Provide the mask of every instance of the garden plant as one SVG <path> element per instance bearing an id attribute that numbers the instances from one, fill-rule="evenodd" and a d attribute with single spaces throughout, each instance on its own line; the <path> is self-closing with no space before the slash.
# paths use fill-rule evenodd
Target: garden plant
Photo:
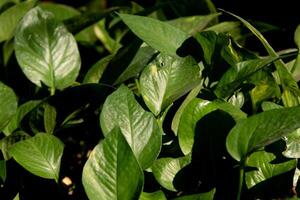
<path id="1" fill-rule="evenodd" d="M 300 91 L 298 85 L 300 78 L 300 26 L 293 32 L 295 46 L 277 52 L 262 34 L 268 31 L 274 31 L 276 27 L 262 22 L 248 21 L 226 10 L 216 8 L 210 0 L 185 0 L 157 1 L 148 6 L 140 2 L 92 0 L 73 6 L 62 3 L 31 0 L 0 0 L 0 200 L 68 199 L 85 200 L 183 200 L 298 199 L 299 188 L 300 128 Z M 259 51 L 247 47 L 248 38 L 257 41 Z"/>

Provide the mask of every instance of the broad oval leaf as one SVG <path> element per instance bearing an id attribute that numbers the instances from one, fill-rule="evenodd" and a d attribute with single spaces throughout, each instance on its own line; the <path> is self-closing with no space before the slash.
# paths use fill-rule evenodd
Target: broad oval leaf
<path id="1" fill-rule="evenodd" d="M 125 14 L 118 14 L 124 22 L 131 30 L 135 34 L 151 47 L 165 54 L 173 56 L 177 56 L 176 51 L 188 37 L 188 34 L 165 22 L 160 21 L 149 17 L 140 16 Z"/>
<path id="2" fill-rule="evenodd" d="M 0 83 L 0 132 L 2 131 L 9 122 L 12 117 L 13 117 L 17 110 L 17 98 L 13 90 L 12 89 L 1 82 Z"/>
<path id="3" fill-rule="evenodd" d="M 238 161 L 246 158 L 249 154 L 258 149 L 274 142 L 285 136 L 289 135 L 293 131 L 300 127 L 300 106 L 295 107 L 276 109 L 263 112 L 259 114 L 250 117 L 244 120 L 240 121 L 233 127 L 228 136 L 226 142 L 226 146 L 228 151 L 232 157 Z"/>
<path id="4" fill-rule="evenodd" d="M 139 200 L 167 200 L 167 199 L 162 191 L 159 190 L 159 191 L 154 192 L 150 193 L 142 192 L 140 197 Z"/>
<path id="5" fill-rule="evenodd" d="M 177 158 L 161 158 L 155 161 L 151 167 L 153 174 L 160 185 L 167 189 L 171 191 L 177 191 L 173 185 L 173 181 L 177 173 L 183 168 L 190 163 L 191 159 L 191 156 L 187 155 L 188 156 Z"/>
<path id="6" fill-rule="evenodd" d="M 114 127 L 120 127 L 123 134 L 134 153 L 142 168 L 144 169 L 150 166 L 157 157 L 159 153 L 161 148 L 162 139 L 162 134 L 155 118 L 152 113 L 146 111 L 139 105 L 135 99 L 133 94 L 126 86 L 122 85 L 120 88 L 109 96 L 104 103 L 102 111 L 100 117 L 100 121 L 101 127 L 105 136 L 107 136 Z"/>
<path id="7" fill-rule="evenodd" d="M 180 197 L 179 197 L 172 200 L 213 200 L 214 198 L 214 194 L 215 196 L 216 189 L 212 189 L 211 191 L 204 193 L 196 194 L 188 195 Z"/>
<path id="8" fill-rule="evenodd" d="M 264 151 L 259 151 L 250 155 L 246 162 L 246 166 L 258 168 L 256 170 L 250 171 L 245 173 L 245 181 L 248 188 L 250 188 L 261 182 L 281 174 L 289 171 L 297 167 L 297 160 L 295 159 L 289 160 L 284 162 L 276 163 L 272 163 L 272 161 L 276 159 L 276 157 L 273 153 L 269 153 Z"/>
<path id="9" fill-rule="evenodd" d="M 200 82 L 200 69 L 197 63 L 192 57 L 188 56 L 184 58 L 176 58 L 163 54 L 159 54 L 155 60 L 148 64 L 142 73 L 140 79 L 140 87 L 142 96 L 146 104 L 151 111 L 157 116 L 162 110 L 168 106 L 174 101 L 185 94 L 192 89 L 197 86 Z"/>
<path id="10" fill-rule="evenodd" d="M 52 13 L 44 11 L 41 8 L 37 7 L 28 12 L 21 21 L 17 28 L 15 38 L 15 47 L 17 60 L 21 68 L 28 79 L 40 87 L 42 82 L 53 90 L 56 88 L 58 89 L 62 89 L 67 87 L 74 83 L 79 71 L 81 62 L 77 45 L 73 36 L 68 31 L 61 22 L 57 21 Z"/>
<path id="11" fill-rule="evenodd" d="M 45 178 L 50 179 L 54 179 L 58 182 L 61 160 L 64 148 L 64 144 L 56 137 L 52 135 L 42 133 L 38 133 L 38 134 L 31 138 L 26 140 L 21 141 L 13 145 L 9 150 L 10 153 L 15 160 L 22 166 L 27 170 L 33 174 Z"/>
<path id="12" fill-rule="evenodd" d="M 7 40 L 13 37 L 13 34 L 18 23 L 21 19 L 26 13 L 26 12 L 34 6 L 36 1 L 26 1 L 21 3 L 20 3 L 8 9 L 0 15 L 0 28 L 1 26 L 0 33 L 0 42 Z"/>
<path id="13" fill-rule="evenodd" d="M 182 151 L 185 155 L 189 154 L 192 150 L 194 142 L 195 130 L 197 123 L 201 118 L 210 113 L 216 110 L 221 110 L 226 112 L 231 115 L 236 122 L 242 119 L 246 118 L 246 114 L 236 107 L 229 103 L 217 100 L 215 101 L 209 101 L 196 98 L 194 99 L 188 104 L 183 113 L 180 120 L 178 132 L 179 142 L 180 147 Z"/>
<path id="14" fill-rule="evenodd" d="M 142 170 L 131 149 L 121 132 L 117 127 L 110 132 L 107 137 L 96 146 L 91 153 L 89 158 L 84 167 L 82 178 L 83 185 L 90 200 L 109 200 L 116 199 L 129 200 L 138 199 L 142 191 L 144 179 Z"/>

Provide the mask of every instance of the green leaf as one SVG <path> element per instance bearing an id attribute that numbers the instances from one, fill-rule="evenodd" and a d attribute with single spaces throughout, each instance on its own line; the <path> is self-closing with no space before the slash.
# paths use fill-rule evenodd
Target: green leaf
<path id="1" fill-rule="evenodd" d="M 18 107 L 16 114 L 13 116 L 9 123 L 5 128 L 3 131 L 7 136 L 14 132 L 16 129 L 20 127 L 20 124 L 23 118 L 39 104 L 40 104 L 41 101 L 39 100 L 33 100 L 25 103 Z"/>
<path id="2" fill-rule="evenodd" d="M 167 199 L 162 191 L 158 190 L 160 191 L 152 192 L 153 193 L 142 192 L 140 197 L 139 200 L 167 200 Z"/>
<path id="3" fill-rule="evenodd" d="M 283 155 L 288 158 L 300 158 L 300 129 L 298 129 L 296 130 L 285 137 L 283 138 L 286 144 L 286 148 L 284 152 L 282 152 Z"/>
<path id="4" fill-rule="evenodd" d="M 200 84 L 192 90 L 190 92 L 185 99 L 176 112 L 173 118 L 171 126 L 172 130 L 173 131 L 176 136 L 178 132 L 178 130 L 180 119 L 184 110 L 189 103 L 191 101 L 198 95 L 202 87 L 202 84 Z"/>
<path id="5" fill-rule="evenodd" d="M 124 71 L 118 78 L 115 82 L 114 85 L 119 84 L 129 79 L 130 78 L 137 76 L 147 65 L 147 64 L 151 59 L 157 51 L 150 47 L 144 43 L 143 43 L 134 57 L 128 66 Z"/>
<path id="6" fill-rule="evenodd" d="M 188 195 L 176 198 L 173 200 L 213 200 L 214 198 L 214 197 L 216 190 L 214 189 L 210 191 L 205 193 L 196 194 Z"/>
<path id="7" fill-rule="evenodd" d="M 202 32 L 195 35 L 195 38 L 201 46 L 202 50 L 203 50 L 204 58 L 205 62 L 209 65 L 211 65 L 213 61 L 212 59 L 215 52 L 216 44 L 218 39 L 218 35 L 215 32 L 209 31 L 205 32 Z"/>
<path id="8" fill-rule="evenodd" d="M 252 75 L 257 71 L 270 64 L 276 60 L 276 58 L 272 58 L 268 57 L 269 58 L 259 59 L 252 59 L 236 63 L 236 65 L 231 67 L 222 77 L 217 86 L 217 87 L 214 92 L 219 98 L 225 97 L 233 93 L 248 77 Z"/>
<path id="9" fill-rule="evenodd" d="M 271 110 L 281 108 L 283 108 L 283 106 L 277 104 L 272 102 L 266 101 L 264 102 L 263 102 L 261 106 L 263 111 Z"/>
<path id="10" fill-rule="evenodd" d="M 130 147 L 121 133 L 120 129 L 115 128 L 107 135 L 108 136 L 95 147 L 84 167 L 82 178 L 83 185 L 90 200 L 100 200 L 98 199 L 107 200 L 118 199 L 127 200 L 138 199 L 142 191 L 144 179 L 143 178 L 143 172 Z"/>
<path id="11" fill-rule="evenodd" d="M 20 200 L 19 196 L 19 192 L 14 198 L 13 200 Z"/>
<path id="12" fill-rule="evenodd" d="M 12 117 L 13 117 L 17 110 L 17 98 L 13 90 L 12 89 L 1 82 L 0 83 L 0 132 L 2 131 L 9 122 Z"/>
<path id="13" fill-rule="evenodd" d="M 296 107 L 277 109 L 266 111 L 256 115 L 250 117 L 244 120 L 239 121 L 232 129 L 229 134 L 226 141 L 226 146 L 228 151 L 232 157 L 238 161 L 245 159 L 248 155 L 258 149 L 274 142 L 287 135 L 293 131 L 300 127 L 300 106 Z"/>
<path id="14" fill-rule="evenodd" d="M 210 113 L 216 110 L 221 110 L 226 112 L 231 115 L 236 122 L 242 119 L 246 118 L 246 114 L 244 113 L 236 107 L 229 103 L 220 101 L 218 100 L 210 102 L 210 101 L 195 98 L 186 107 L 181 117 L 179 125 L 178 134 L 179 144 L 182 151 L 185 155 L 189 154 L 192 150 L 194 142 L 195 130 L 197 123 L 201 118 Z"/>
<path id="15" fill-rule="evenodd" d="M 204 30 L 207 31 L 213 31 L 219 33 L 226 33 L 230 35 L 234 40 L 237 40 L 241 38 L 242 37 L 241 32 L 241 23 L 236 21 L 224 21 L 209 27 Z"/>
<path id="16" fill-rule="evenodd" d="M 160 21 L 149 17 L 140 16 L 125 14 L 118 14 L 124 22 L 131 30 L 135 34 L 150 46 L 155 49 L 161 52 L 171 56 L 177 56 L 176 51 L 188 37 L 188 34 L 184 32 L 165 22 Z"/>
<path id="17" fill-rule="evenodd" d="M 102 130 L 105 136 L 109 134 L 114 127 L 120 127 L 123 134 L 135 155 L 140 164 L 143 169 L 147 169 L 157 157 L 160 151 L 162 140 L 162 134 L 155 118 L 152 113 L 146 111 L 139 105 L 135 99 L 133 94 L 127 87 L 122 85 L 119 89 L 107 97 L 106 101 L 104 103 L 102 111 L 100 117 L 100 122 Z"/>
<path id="18" fill-rule="evenodd" d="M 15 49 L 18 62 L 28 79 L 40 87 L 42 82 L 53 90 L 56 88 L 61 89 L 65 88 L 73 84 L 78 74 L 80 67 L 80 57 L 77 45 L 75 40 L 71 33 L 69 33 L 62 23 L 56 20 L 52 13 L 43 11 L 41 8 L 37 7 L 28 12 L 21 21 L 16 30 L 15 43 Z"/>
<path id="19" fill-rule="evenodd" d="M 276 163 L 273 164 L 272 161 L 276 159 L 276 157 L 273 153 L 269 153 L 264 151 L 259 151 L 250 155 L 246 163 L 247 166 L 257 168 L 257 170 L 250 171 L 245 173 L 245 181 L 248 188 L 250 188 L 261 182 L 291 170 L 297 167 L 297 163 L 296 159 L 289 160 L 284 162 Z"/>
<path id="20" fill-rule="evenodd" d="M 56 19 L 60 21 L 62 21 L 68 19 L 69 19 L 75 16 L 80 15 L 80 12 L 72 7 L 62 4 L 54 3 L 44 2 L 40 4 L 39 3 L 39 7 L 46 11 L 53 13 Z"/>
<path id="21" fill-rule="evenodd" d="M 103 73 L 108 65 L 110 61 L 111 61 L 114 56 L 115 55 L 111 54 L 109 55 L 104 57 L 94 64 L 88 71 L 84 78 L 83 83 L 98 83 L 101 78 L 103 74 Z"/>
<path id="22" fill-rule="evenodd" d="M 194 35 L 196 32 L 200 32 L 204 30 L 208 25 L 220 15 L 220 13 L 212 13 L 212 14 L 200 16 L 193 16 L 183 17 L 168 21 L 168 23 L 179 29 L 180 29 L 190 35 Z"/>
<path id="23" fill-rule="evenodd" d="M 191 159 L 190 155 L 187 156 L 178 158 L 161 158 L 155 161 L 151 167 L 153 174 L 160 185 L 167 189 L 171 191 L 177 191 L 173 185 L 173 181 L 177 173 L 183 168 L 190 163 Z"/>
<path id="24" fill-rule="evenodd" d="M 144 100 L 149 109 L 156 115 L 157 115 L 165 108 L 192 89 L 200 83 L 200 69 L 197 63 L 192 57 L 188 56 L 184 58 L 177 58 L 171 57 L 160 53 L 156 59 L 149 63 L 142 73 L 140 79 L 140 83 L 141 93 Z"/>
<path id="25" fill-rule="evenodd" d="M 23 2 L 14 6 L 13 6 L 2 13 L 1 12 L 0 19 L 0 28 L 1 26 L 0 33 L 0 42 L 7 40 L 13 37 L 13 34 L 18 23 L 28 10 L 32 8 L 35 4 L 36 1 L 26 1 L 24 2 Z"/>
<path id="26" fill-rule="evenodd" d="M 46 133 L 51 134 L 53 134 L 54 128 L 55 130 L 56 122 L 56 117 L 57 115 L 55 107 L 52 106 L 48 104 L 44 104 L 44 126 Z"/>
<path id="27" fill-rule="evenodd" d="M 27 170 L 33 174 L 44 178 L 51 179 L 55 179 L 56 182 L 58 182 L 61 160 L 62 156 L 64 147 L 64 145 L 59 139 L 52 135 L 40 133 L 31 138 L 26 140 L 21 141 L 13 145 L 9 150 L 10 153 L 17 162 Z"/>
<path id="28" fill-rule="evenodd" d="M 5 182 L 6 178 L 6 161 L 4 160 L 0 160 L 0 180 L 1 178 L 2 182 Z"/>

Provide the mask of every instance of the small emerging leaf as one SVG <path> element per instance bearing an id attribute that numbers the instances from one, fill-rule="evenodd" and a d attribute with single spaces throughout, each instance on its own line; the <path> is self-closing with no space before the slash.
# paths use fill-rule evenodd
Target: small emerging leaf
<path id="1" fill-rule="evenodd" d="M 57 115 L 55 107 L 52 106 L 48 104 L 45 104 L 44 107 L 44 125 L 46 133 L 51 134 L 53 134 L 54 128 L 55 130 L 56 122 L 56 115 Z"/>

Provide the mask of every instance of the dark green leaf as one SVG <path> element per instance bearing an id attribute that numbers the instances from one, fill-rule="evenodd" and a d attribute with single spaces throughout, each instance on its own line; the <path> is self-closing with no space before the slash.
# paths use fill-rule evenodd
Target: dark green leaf
<path id="1" fill-rule="evenodd" d="M 73 84 L 78 74 L 80 67 L 80 57 L 76 42 L 73 36 L 67 30 L 62 23 L 56 20 L 52 13 L 44 11 L 41 8 L 37 7 L 28 12 L 21 21 L 16 30 L 15 43 L 15 48 L 17 60 L 28 79 L 40 87 L 42 82 L 53 90 L 56 88 L 61 89 L 65 88 Z"/>
<path id="2" fill-rule="evenodd" d="M 2 182 L 5 182 L 6 178 L 6 174 L 7 176 L 6 171 L 6 161 L 4 160 L 0 160 L 0 180 L 1 178 Z"/>
<path id="3" fill-rule="evenodd" d="M 46 133 L 51 134 L 53 134 L 54 128 L 55 130 L 56 122 L 56 115 L 57 115 L 55 107 L 52 106 L 48 104 L 44 104 L 44 126 Z"/>
<path id="4" fill-rule="evenodd" d="M 246 158 L 249 154 L 258 149 L 274 142 L 287 135 L 293 131 L 300 127 L 300 107 L 294 107 L 290 108 L 286 108 L 270 110 L 250 117 L 244 120 L 239 121 L 230 132 L 227 138 L 226 145 L 228 151 L 232 157 L 238 161 Z"/>
<path id="5" fill-rule="evenodd" d="M 231 67 L 222 77 L 217 86 L 217 87 L 214 92 L 215 92 L 218 97 L 225 97 L 231 94 L 250 76 L 257 71 L 270 64 L 276 60 L 276 58 L 272 58 L 268 57 L 270 58 L 259 59 L 255 59 L 247 60 L 242 62 L 238 62 L 236 65 Z"/>
<path id="6" fill-rule="evenodd" d="M 244 113 L 236 107 L 229 103 L 217 100 L 212 102 L 206 100 L 198 99 L 193 99 L 186 107 L 181 117 L 179 125 L 178 134 L 179 142 L 182 152 L 186 155 L 190 153 L 192 149 L 194 141 L 195 131 L 196 125 L 199 120 L 206 115 L 216 110 L 221 110 L 226 112 L 232 116 L 235 121 L 238 121 L 242 119 L 246 118 L 246 114 Z"/>
<path id="7" fill-rule="evenodd" d="M 12 117 L 13 117 L 17 110 L 17 98 L 13 90 L 12 89 L 1 82 L 0 83 L 0 132 L 2 131 L 9 122 Z"/>
<path id="8" fill-rule="evenodd" d="M 26 1 L 11 7 L 11 8 L 8 9 L 0 15 L 0 27 L 1 25 L 0 34 L 0 42 L 7 40 L 13 37 L 13 34 L 18 23 L 20 19 L 24 16 L 26 12 L 34 6 L 36 1 Z"/>
<path id="9" fill-rule="evenodd" d="M 165 188 L 171 191 L 177 191 L 173 185 L 173 181 L 177 173 L 183 168 L 190 163 L 191 159 L 191 158 L 188 154 L 188 156 L 177 158 L 161 158 L 155 161 L 152 166 L 151 168 L 154 175 L 159 184 Z"/>
<path id="10" fill-rule="evenodd" d="M 276 159 L 276 157 L 273 153 L 269 153 L 264 151 L 259 151 L 250 155 L 246 162 L 246 166 L 258 168 L 256 170 L 250 171 L 245 173 L 245 181 L 248 188 L 250 188 L 261 182 L 286 172 L 295 168 L 296 168 L 297 163 L 296 159 L 294 159 L 279 163 L 274 163 L 273 165 L 272 161 Z"/>
<path id="11" fill-rule="evenodd" d="M 16 114 L 13 116 L 9 123 L 5 128 L 3 131 L 6 135 L 10 135 L 12 133 L 19 127 L 20 127 L 20 124 L 23 118 L 38 105 L 41 101 L 39 100 L 33 100 L 25 103 L 18 107 Z"/>
<path id="12" fill-rule="evenodd" d="M 117 128 L 112 130 L 102 142 L 95 147 L 84 167 L 82 178 L 83 185 L 90 200 L 100 200 L 98 199 L 109 200 L 116 199 L 129 200 L 138 199 L 143 187 L 143 172 L 130 147 L 121 133 L 120 129 Z"/>
<path id="13" fill-rule="evenodd" d="M 198 65 L 195 60 L 191 57 L 180 58 L 176 58 L 162 54 L 160 54 L 155 60 L 148 64 L 148 65 L 143 72 L 140 78 L 140 83 L 141 93 L 144 100 L 149 109 L 157 116 L 162 110 L 168 106 L 174 101 L 185 94 L 196 86 L 200 83 L 200 69 Z"/>
<path id="14" fill-rule="evenodd" d="M 17 162 L 27 170 L 35 175 L 45 178 L 50 179 L 54 179 L 58 182 L 61 160 L 61 158 L 63 153 L 64 145 L 59 139 L 52 135 L 40 133 L 29 139 L 21 141 L 13 145 L 9 150 L 10 153 Z"/>
<path id="15" fill-rule="evenodd" d="M 135 34 L 150 46 L 155 49 L 165 54 L 173 56 L 177 56 L 176 51 L 188 37 L 188 34 L 184 32 L 165 22 L 160 21 L 149 17 L 140 16 L 125 14 L 118 14 L 124 22 L 131 30 Z"/>
<path id="16" fill-rule="evenodd" d="M 161 146 L 161 140 L 162 134 L 155 118 L 152 113 L 147 112 L 139 105 L 135 99 L 133 94 L 127 87 L 122 85 L 120 88 L 109 96 L 107 98 L 104 104 L 100 117 L 100 122 L 103 132 L 106 137 L 115 126 L 120 127 L 123 134 L 135 155 L 140 164 L 143 169 L 149 167 L 159 154 Z"/>
<path id="17" fill-rule="evenodd" d="M 214 197 L 216 190 L 214 189 L 210 191 L 205 193 L 197 194 L 188 195 L 176 198 L 173 200 L 213 200 L 214 198 Z"/>
<path id="18" fill-rule="evenodd" d="M 213 61 L 212 59 L 215 52 L 216 45 L 218 36 L 215 32 L 209 31 L 205 32 L 203 32 L 195 35 L 195 37 L 198 42 L 201 46 L 203 51 L 204 57 L 205 62 L 209 65 L 211 65 Z"/>
<path id="19" fill-rule="evenodd" d="M 150 193 L 142 192 L 140 197 L 139 200 L 167 200 L 167 199 L 162 191 L 159 190 L 159 191 L 154 192 Z"/>
<path id="20" fill-rule="evenodd" d="M 114 55 L 113 56 L 112 54 L 105 57 L 104 57 L 97 62 L 91 67 L 87 73 L 84 78 L 83 83 L 98 83 L 101 78 L 103 73 L 111 60 L 112 59 Z"/>

